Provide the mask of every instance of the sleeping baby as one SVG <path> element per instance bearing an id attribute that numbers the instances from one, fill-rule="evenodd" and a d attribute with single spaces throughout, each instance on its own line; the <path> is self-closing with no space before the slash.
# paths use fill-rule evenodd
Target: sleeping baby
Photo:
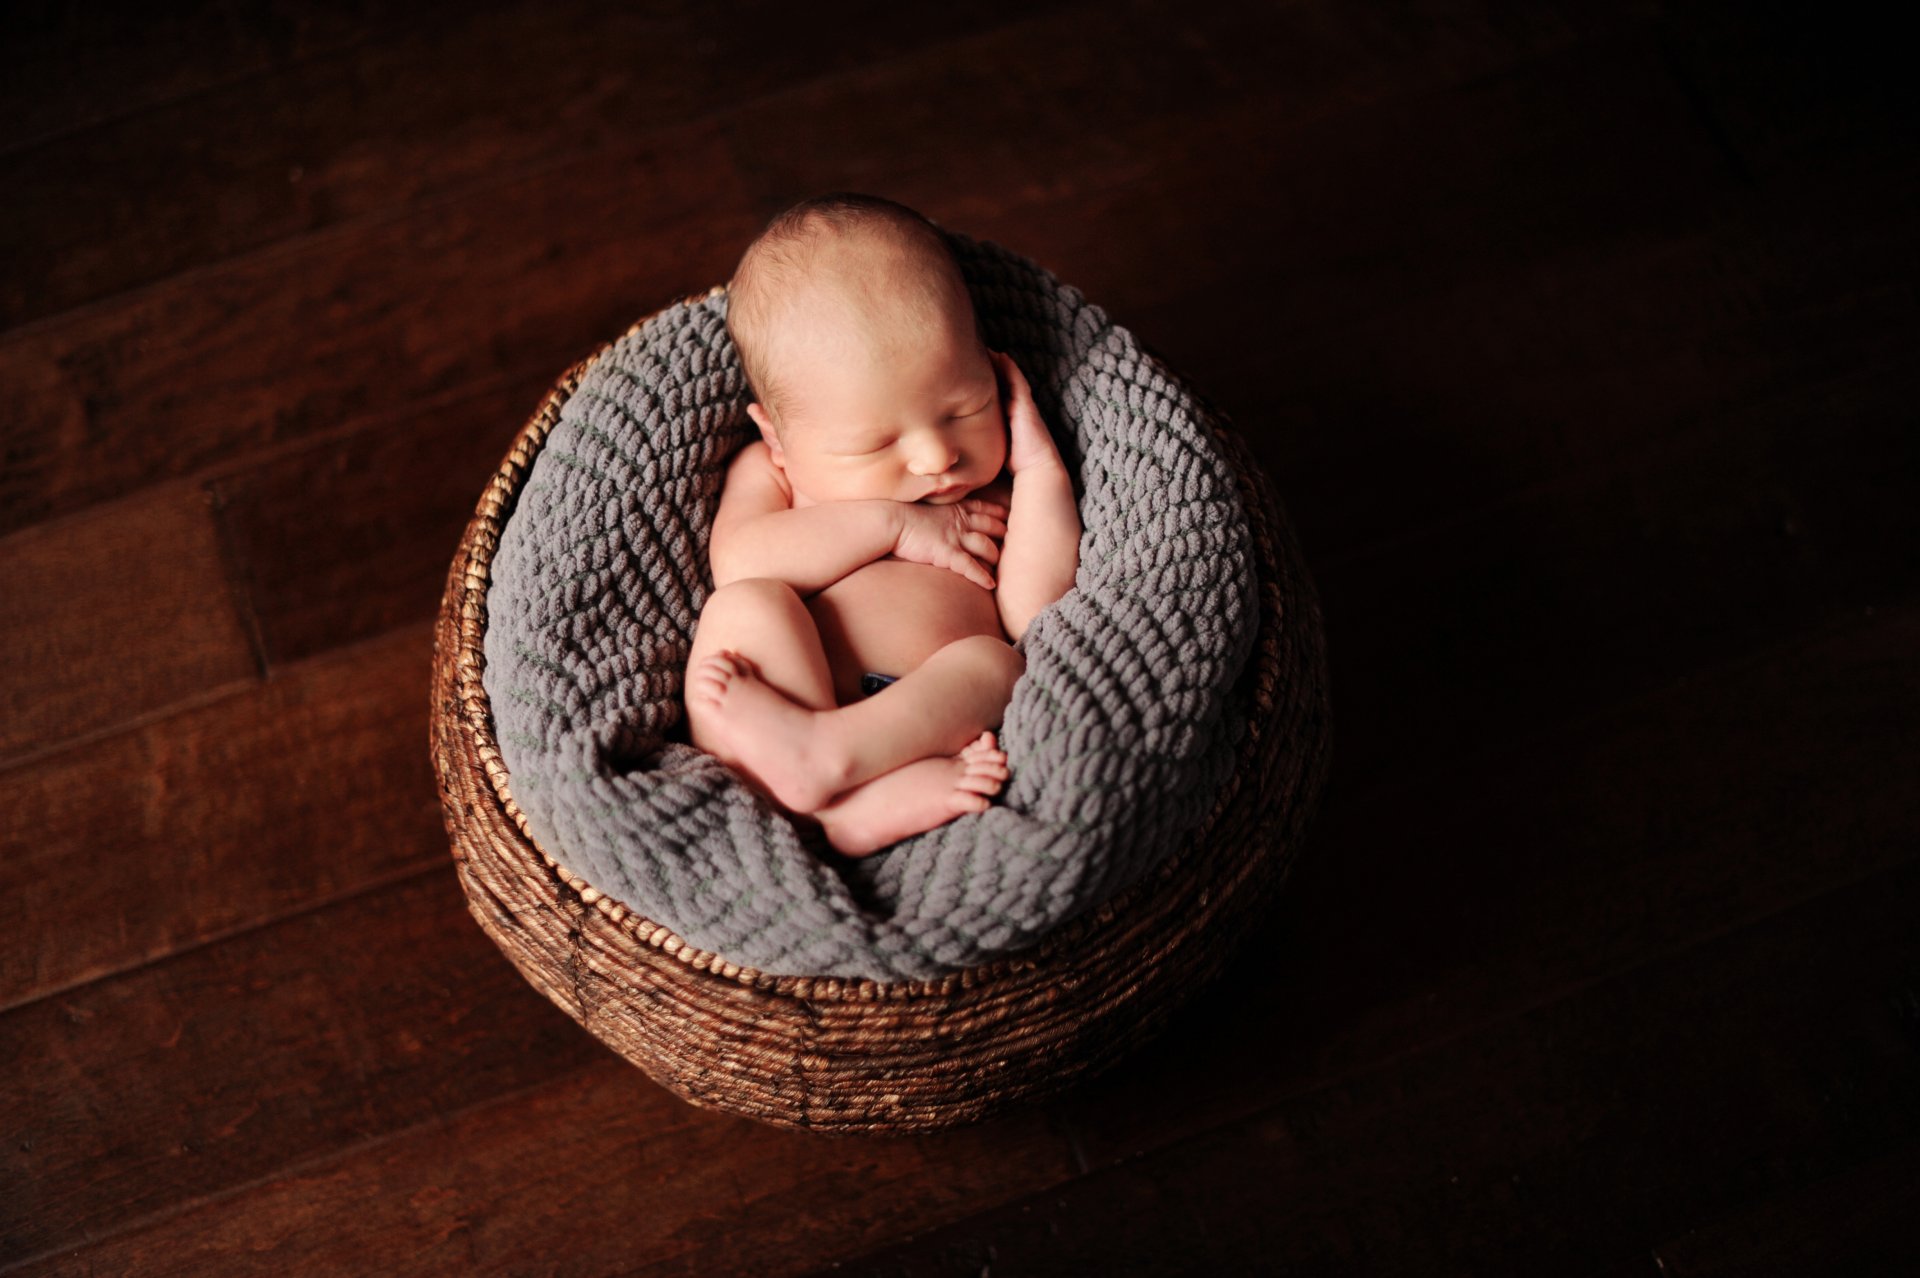
<path id="1" fill-rule="evenodd" d="M 712 531 L 709 559 L 716 588 L 698 617 L 685 689 L 690 737 L 795 815 L 817 821 L 835 850 L 859 857 L 988 805 L 1009 774 L 994 734 L 1026 662 L 1013 646 L 1034 616 L 1073 585 L 1081 530 L 1070 478 L 1017 365 L 984 345 L 958 264 L 941 233 L 911 209 L 873 197 L 846 195 L 809 200 L 777 216 L 745 252 L 729 288 L 728 322 L 755 400 L 747 409 L 761 436 L 730 461 Z"/>

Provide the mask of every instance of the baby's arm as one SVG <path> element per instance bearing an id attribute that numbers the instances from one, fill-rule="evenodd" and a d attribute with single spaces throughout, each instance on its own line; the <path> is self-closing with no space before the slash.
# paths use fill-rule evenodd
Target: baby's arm
<path id="1" fill-rule="evenodd" d="M 993 358 L 1006 385 L 1010 442 L 1008 468 L 1013 484 L 1006 533 L 1001 550 L 996 597 L 1002 625 L 1009 638 L 1018 642 L 1034 616 L 1065 594 L 1074 584 L 1082 529 L 1069 474 L 1037 410 L 1025 378 L 1011 357 L 995 352 Z"/>
<path id="2" fill-rule="evenodd" d="M 898 518 L 890 508 L 898 504 L 883 500 L 834 502 L 792 509 L 790 492 L 763 441 L 754 441 L 729 463 L 708 550 L 716 588 L 744 578 L 770 578 L 786 582 L 803 596 L 822 590 L 856 569 L 891 553 L 898 538 Z"/>
<path id="3" fill-rule="evenodd" d="M 889 555 L 954 571 L 989 590 L 995 586 L 990 571 L 978 561 L 998 557 L 994 538 L 1005 531 L 1006 508 L 978 499 L 938 508 L 880 499 L 830 502 L 797 509 L 791 506 L 791 491 L 763 442 L 755 441 L 730 462 L 708 548 L 716 588 L 744 578 L 771 578 L 785 582 L 804 596 L 823 590 L 862 566 Z"/>

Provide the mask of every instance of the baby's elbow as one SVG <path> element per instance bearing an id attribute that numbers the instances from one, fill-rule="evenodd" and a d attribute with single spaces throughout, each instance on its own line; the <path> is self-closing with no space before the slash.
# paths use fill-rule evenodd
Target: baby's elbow
<path id="1" fill-rule="evenodd" d="M 1003 631 L 1009 643 L 1017 644 L 1031 623 L 1036 610 L 1009 604 L 1002 598 L 999 609 L 1000 619 Z"/>
<path id="2" fill-rule="evenodd" d="M 1037 593 L 1016 594 L 1010 597 L 1003 589 L 997 596 L 1002 627 L 1010 642 L 1017 643 L 1038 615 L 1064 598 L 1075 583 L 1069 578 Z"/>

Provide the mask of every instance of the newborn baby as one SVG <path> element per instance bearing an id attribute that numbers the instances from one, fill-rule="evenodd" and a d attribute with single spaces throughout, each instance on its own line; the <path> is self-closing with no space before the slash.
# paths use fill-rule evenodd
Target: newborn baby
<path id="1" fill-rule="evenodd" d="M 1074 583 L 1081 529 L 1069 475 L 1014 361 L 984 346 L 961 272 L 943 236 L 916 212 L 870 196 L 833 196 L 805 202 L 778 216 L 746 250 L 729 288 L 728 323 L 756 401 L 747 409 L 761 436 L 730 461 L 710 539 L 714 592 L 699 615 L 685 693 L 692 742 L 728 763 L 792 813 L 818 821 L 835 849 L 858 857 L 988 805 L 1008 774 L 993 734 L 1026 663 L 1009 642 Z"/>

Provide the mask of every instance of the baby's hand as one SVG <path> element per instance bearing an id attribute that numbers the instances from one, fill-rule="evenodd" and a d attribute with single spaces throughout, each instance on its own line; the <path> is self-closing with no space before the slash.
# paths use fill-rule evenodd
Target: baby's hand
<path id="1" fill-rule="evenodd" d="M 1000 549 L 996 539 L 1005 536 L 1007 507 L 989 500 L 969 498 L 949 505 L 898 503 L 899 527 L 893 554 L 902 560 L 950 569 L 987 590 L 996 588 L 992 573 L 979 562 L 998 563 Z"/>
<path id="2" fill-rule="evenodd" d="M 1014 360 L 1003 352 L 989 351 L 1002 385 L 1010 436 L 1007 471 L 1016 477 L 1022 470 L 1049 463 L 1062 464 L 1059 452 L 1040 415 L 1025 377 Z"/>

